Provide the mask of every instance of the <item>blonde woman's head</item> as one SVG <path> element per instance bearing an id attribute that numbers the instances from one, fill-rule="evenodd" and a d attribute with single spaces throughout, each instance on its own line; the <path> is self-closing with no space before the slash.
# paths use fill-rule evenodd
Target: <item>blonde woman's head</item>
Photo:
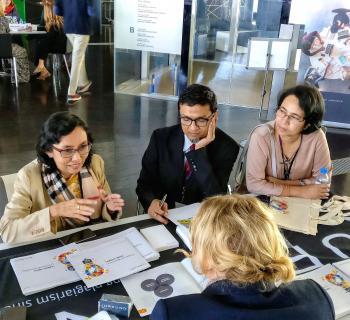
<path id="1" fill-rule="evenodd" d="M 57 29 L 62 29 L 63 27 L 63 17 L 55 15 L 53 10 L 54 2 L 53 0 L 42 0 L 42 4 L 44 8 L 44 14 L 45 28 L 47 32 L 53 27 Z"/>
<path id="2" fill-rule="evenodd" d="M 258 200 L 248 196 L 235 195 L 231 196 L 217 196 L 209 198 L 203 202 L 198 213 L 192 222 L 190 228 L 192 243 L 192 260 L 195 266 L 203 273 L 207 275 L 216 275 L 240 285 L 262 282 L 267 284 L 279 281 L 286 282 L 291 281 L 295 275 L 294 266 L 288 255 L 288 251 L 285 241 L 271 215 L 270 210 Z"/>

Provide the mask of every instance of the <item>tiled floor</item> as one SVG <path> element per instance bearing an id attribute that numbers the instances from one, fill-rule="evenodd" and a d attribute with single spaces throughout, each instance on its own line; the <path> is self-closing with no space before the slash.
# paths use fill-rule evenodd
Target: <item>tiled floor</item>
<path id="1" fill-rule="evenodd" d="M 88 72 L 93 83 L 91 94 L 86 95 L 82 100 L 71 106 L 66 104 L 67 77 L 63 72 L 55 85 L 53 78 L 44 82 L 34 79 L 28 84 L 22 84 L 16 93 L 15 87 L 10 85 L 8 78 L 0 78 L 0 175 L 13 173 L 35 157 L 34 147 L 41 124 L 52 112 L 68 110 L 78 115 L 87 122 L 95 139 L 94 148 L 105 160 L 107 176 L 113 191 L 122 194 L 126 201 L 125 216 L 134 215 L 136 210 L 136 196 L 134 191 L 140 168 L 142 155 L 147 145 L 152 131 L 157 128 L 177 123 L 177 105 L 175 101 L 132 96 L 113 93 L 113 58 L 112 46 L 94 46 L 89 48 L 88 57 Z M 225 131 L 238 141 L 245 138 L 253 127 L 258 123 L 258 111 L 254 109 L 239 108 L 220 106 L 219 111 L 219 127 Z M 346 157 L 350 156 L 349 131 L 329 129 L 327 135 L 333 159 Z M 350 195 L 350 174 L 333 178 L 333 192 Z"/>

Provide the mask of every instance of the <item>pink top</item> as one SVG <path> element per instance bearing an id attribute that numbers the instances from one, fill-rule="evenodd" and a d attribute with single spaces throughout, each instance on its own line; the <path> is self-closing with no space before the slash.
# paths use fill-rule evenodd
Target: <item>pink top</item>
<path id="1" fill-rule="evenodd" d="M 283 186 L 268 182 L 266 179 L 267 176 L 273 176 L 272 162 L 271 134 L 266 124 L 255 129 L 251 136 L 250 142 L 247 155 L 246 180 L 248 191 L 255 194 L 272 195 L 278 195 L 282 194 Z M 301 145 L 293 163 L 290 173 L 289 180 L 297 180 L 302 179 L 306 180 L 315 178 L 319 173 L 320 168 L 326 167 L 330 170 L 331 164 L 330 153 L 325 135 L 323 131 L 320 129 L 312 133 L 303 135 Z M 284 170 L 282 156 L 282 152 L 279 141 L 275 139 L 274 132 L 274 121 L 266 123 L 270 125 L 272 135 L 275 142 L 275 152 L 277 179 L 284 179 Z"/>

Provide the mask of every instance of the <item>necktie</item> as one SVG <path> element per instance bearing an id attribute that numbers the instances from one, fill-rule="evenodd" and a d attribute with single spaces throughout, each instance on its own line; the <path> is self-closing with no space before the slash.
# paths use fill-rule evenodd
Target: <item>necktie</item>
<path id="1" fill-rule="evenodd" d="M 192 171 L 191 167 L 187 158 L 186 156 L 185 159 L 185 166 L 184 164 L 185 172 L 185 180 L 188 180 L 190 178 Z M 186 153 L 190 151 L 196 150 L 195 149 L 195 144 L 193 144 L 187 149 Z"/>

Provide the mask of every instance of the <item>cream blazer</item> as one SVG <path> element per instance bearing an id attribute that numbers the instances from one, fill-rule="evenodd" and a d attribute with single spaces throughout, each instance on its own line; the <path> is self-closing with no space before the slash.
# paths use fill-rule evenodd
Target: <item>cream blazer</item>
<path id="1" fill-rule="evenodd" d="M 52 221 L 50 221 L 49 207 L 53 204 L 49 197 L 41 175 L 41 167 L 36 159 L 25 166 L 18 172 L 14 187 L 14 192 L 10 201 L 6 206 L 3 216 L 0 221 L 0 234 L 4 242 L 11 243 L 16 243 L 34 240 L 35 238 L 54 234 L 59 231 L 69 228 L 63 219 L 59 217 Z M 93 155 L 90 168 L 94 173 L 99 183 L 103 188 L 107 194 L 112 193 L 105 176 L 103 159 L 98 155 Z M 106 221 L 112 221 L 111 217 L 108 213 L 105 204 L 99 215 Z M 122 215 L 119 213 L 116 218 L 117 219 Z"/>

